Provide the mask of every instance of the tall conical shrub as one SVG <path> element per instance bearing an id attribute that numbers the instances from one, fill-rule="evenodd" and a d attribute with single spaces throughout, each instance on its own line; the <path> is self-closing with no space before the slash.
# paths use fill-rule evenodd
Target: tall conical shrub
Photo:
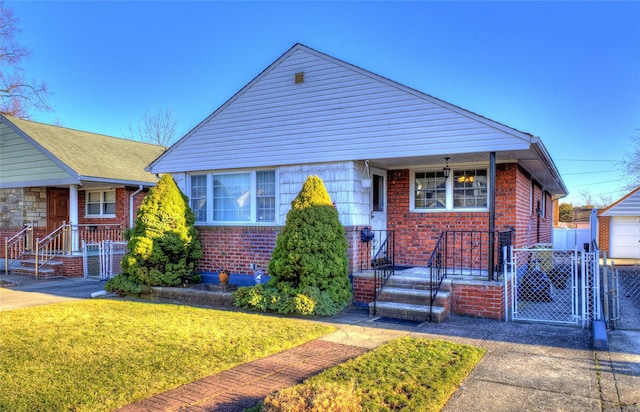
<path id="1" fill-rule="evenodd" d="M 167 173 L 149 192 L 138 209 L 135 227 L 127 234 L 128 250 L 121 263 L 122 273 L 108 281 L 104 288 L 110 291 L 126 293 L 140 293 L 146 291 L 151 286 L 175 286 L 185 283 L 201 283 L 200 275 L 195 272 L 195 261 L 203 256 L 197 232 L 194 226 L 195 216 L 188 204 L 188 199 L 180 190 L 171 176 Z"/>
<path id="2" fill-rule="evenodd" d="M 239 290 L 236 296 L 236 303 L 240 306 L 279 311 L 284 313 L 293 312 L 304 314 L 334 314 L 349 304 L 351 297 L 351 285 L 348 277 L 347 242 L 344 228 L 341 223 L 337 212 L 321 179 L 317 176 L 309 176 L 297 197 L 292 202 L 292 208 L 287 215 L 285 227 L 277 237 L 275 248 L 268 266 L 268 272 L 271 278 L 267 286 L 251 290 Z"/>

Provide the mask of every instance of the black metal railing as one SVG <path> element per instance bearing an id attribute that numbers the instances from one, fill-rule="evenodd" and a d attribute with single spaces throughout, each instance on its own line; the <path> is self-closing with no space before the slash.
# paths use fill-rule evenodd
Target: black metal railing
<path id="1" fill-rule="evenodd" d="M 492 233 L 488 231 L 446 231 L 441 234 L 430 256 L 427 264 L 430 274 L 430 319 L 435 300 L 444 279 L 449 275 L 486 276 L 488 281 L 496 280 L 503 269 L 504 263 L 507 258 L 504 254 L 505 246 L 507 251 L 512 245 L 514 229 Z M 494 242 L 493 245 L 498 247 L 491 247 L 490 242 Z"/>
<path id="2" fill-rule="evenodd" d="M 443 264 L 448 275 L 486 276 L 489 281 L 497 279 L 497 273 L 501 273 L 504 261 L 503 248 L 511 246 L 513 230 L 499 232 L 479 231 L 447 231 L 443 233 L 439 242 L 445 242 L 438 248 L 444 248 L 445 252 L 442 256 Z"/>
<path id="3" fill-rule="evenodd" d="M 361 231 L 361 240 L 365 246 L 361 248 L 361 270 L 365 269 L 362 265 L 366 264 L 370 270 L 373 270 L 374 286 L 373 297 L 373 314 L 376 314 L 376 302 L 384 286 L 390 277 L 394 274 L 395 264 L 395 243 L 394 232 L 391 230 L 371 230 L 367 228 Z"/>
<path id="4" fill-rule="evenodd" d="M 443 264 L 443 256 L 447 256 L 447 249 L 446 251 L 447 241 L 446 243 L 447 232 L 443 232 L 437 242 L 429 259 L 427 266 L 429 268 L 430 276 L 430 296 L 429 311 L 430 321 L 432 321 L 433 306 L 438 292 L 439 292 L 442 282 L 446 276 L 446 268 Z"/>

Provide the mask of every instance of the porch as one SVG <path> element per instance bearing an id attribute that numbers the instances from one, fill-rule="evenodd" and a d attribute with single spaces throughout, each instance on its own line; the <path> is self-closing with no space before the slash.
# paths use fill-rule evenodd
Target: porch
<path id="1" fill-rule="evenodd" d="M 84 251 L 87 246 L 97 244 L 103 241 L 124 241 L 124 228 L 119 224 L 83 224 L 75 225 L 64 222 L 59 227 L 49 233 L 31 223 L 11 237 L 4 237 L 4 267 L 5 273 L 20 273 L 32 275 L 37 279 L 41 278 L 62 277 L 84 277 L 86 271 L 84 255 Z"/>
<path id="2" fill-rule="evenodd" d="M 505 318 L 505 289 L 504 285 L 505 251 L 512 246 L 513 230 L 491 233 L 487 231 L 443 231 L 433 247 L 426 252 L 422 264 L 411 264 L 396 261 L 395 231 L 372 231 L 364 230 L 361 234 L 360 267 L 352 273 L 355 305 L 367 306 L 372 315 L 419 321 L 444 322 L 452 314 L 495 319 L 499 320 Z"/>

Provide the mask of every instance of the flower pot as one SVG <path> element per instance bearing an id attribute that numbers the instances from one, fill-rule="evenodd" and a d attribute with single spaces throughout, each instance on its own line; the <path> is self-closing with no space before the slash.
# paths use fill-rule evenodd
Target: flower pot
<path id="1" fill-rule="evenodd" d="M 223 270 L 220 271 L 218 275 L 220 285 L 227 285 L 229 280 L 230 275 L 228 271 L 223 269 Z"/>

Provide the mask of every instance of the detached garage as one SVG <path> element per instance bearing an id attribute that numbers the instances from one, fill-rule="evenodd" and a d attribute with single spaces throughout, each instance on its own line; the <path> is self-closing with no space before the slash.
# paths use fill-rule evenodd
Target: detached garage
<path id="1" fill-rule="evenodd" d="M 611 258 L 624 259 L 640 259 L 640 187 L 639 187 L 608 207 L 598 213 L 599 229 L 599 241 L 600 249 L 607 252 L 607 256 Z"/>

